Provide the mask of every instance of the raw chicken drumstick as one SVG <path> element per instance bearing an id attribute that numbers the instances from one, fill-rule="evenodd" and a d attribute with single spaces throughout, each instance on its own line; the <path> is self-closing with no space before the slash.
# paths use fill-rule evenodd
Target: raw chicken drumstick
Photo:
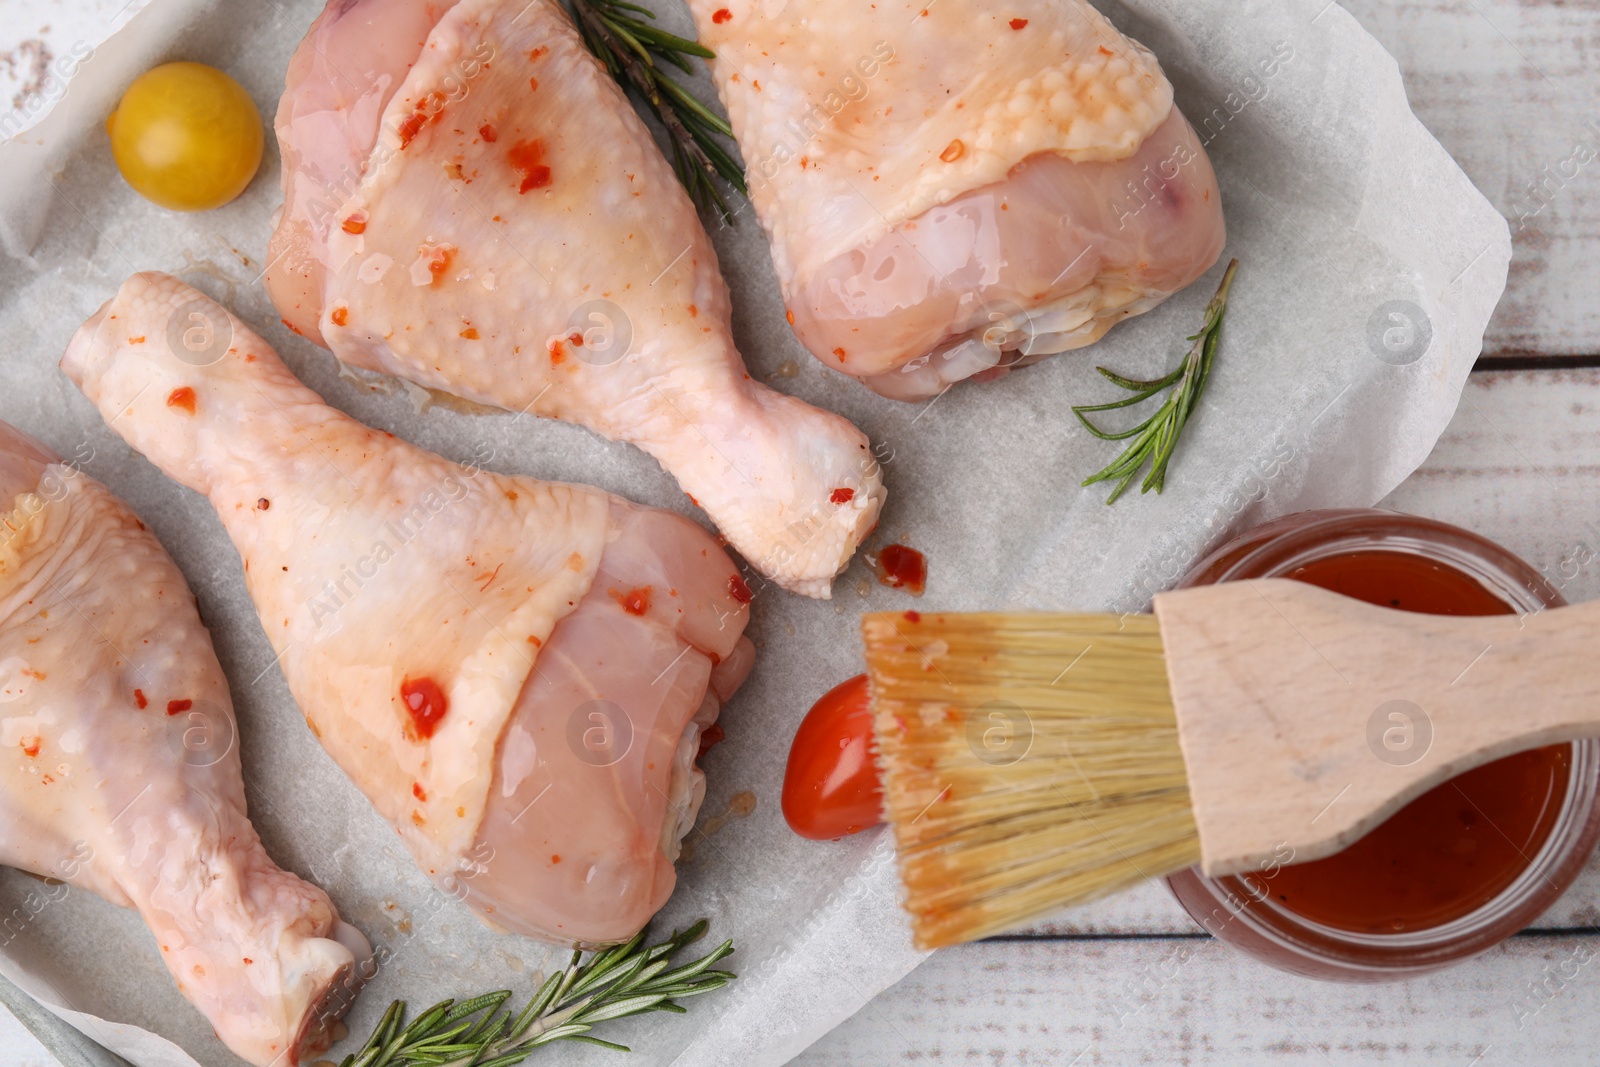
<path id="1" fill-rule="evenodd" d="M 851 423 L 752 381 L 732 341 L 728 292 L 694 208 L 626 98 L 584 46 L 557 0 L 331 0 L 292 59 L 275 124 L 283 156 L 284 210 L 269 251 L 268 289 L 286 323 L 354 366 L 387 373 L 483 404 L 569 421 L 645 449 L 665 467 L 753 566 L 788 589 L 822 598 L 875 522 L 885 494 L 866 439 Z"/>
<path id="2" fill-rule="evenodd" d="M 347 1007 L 370 949 L 358 931 L 341 922 L 325 892 L 274 865 L 248 819 L 230 693 L 192 595 L 172 559 L 129 509 L 93 479 L 59 462 L 45 447 L 0 422 L 0 746 L 0 863 L 66 882 L 141 913 L 183 995 L 201 1011 L 227 1046 L 254 1065 L 290 1065 L 329 1046 L 329 1027 Z"/>
<path id="3" fill-rule="evenodd" d="M 116 431 L 171 477 L 209 498 L 243 559 L 250 591 L 299 707 L 326 749 L 399 832 L 424 870 L 493 925 L 560 943 L 589 946 L 627 939 L 659 909 L 673 889 L 679 841 L 691 826 L 705 788 L 696 761 L 702 734 L 750 669 L 754 649 L 743 635 L 750 592 L 712 536 L 684 517 L 631 504 L 593 488 L 498 475 L 452 463 L 345 417 L 296 380 L 271 349 L 225 310 L 168 275 L 140 273 L 77 332 L 62 365 Z M 200 356 L 171 341 L 189 328 L 213 331 Z"/>
<path id="4" fill-rule="evenodd" d="M 1172 88 L 1151 53 L 1119 32 L 1084 0 L 878 0 L 689 0 L 703 39 L 718 54 L 712 69 L 743 154 L 752 201 L 764 227 L 795 332 L 818 358 L 890 398 L 924 399 L 971 375 L 986 381 L 1047 355 L 1092 344 L 1116 322 L 1147 310 L 1200 277 L 1220 256 L 1225 233 L 1216 178 L 1196 134 L 1173 104 Z"/>

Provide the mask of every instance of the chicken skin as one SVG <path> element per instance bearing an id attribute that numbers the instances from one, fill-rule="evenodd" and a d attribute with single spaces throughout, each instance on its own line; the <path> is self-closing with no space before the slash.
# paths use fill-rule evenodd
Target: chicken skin
<path id="1" fill-rule="evenodd" d="M 702 734 L 750 669 L 754 652 L 743 632 L 751 593 L 712 536 L 681 516 L 644 508 L 588 487 L 503 476 L 448 461 L 349 419 L 296 380 L 268 346 L 228 312 L 170 276 L 135 274 L 73 338 L 62 366 L 118 432 L 173 479 L 208 497 L 243 559 L 248 585 L 293 694 L 320 742 L 400 834 L 424 870 L 493 925 L 562 944 L 597 945 L 629 938 L 662 906 L 676 882 L 672 861 L 704 794 L 696 763 Z M 204 360 L 171 344 L 171 323 L 199 314 L 219 338 Z"/>
<path id="2" fill-rule="evenodd" d="M 359 986 L 358 966 L 371 954 L 361 934 L 341 921 L 325 892 L 274 865 L 248 819 L 230 693 L 191 593 L 175 564 L 132 512 L 104 488 L 10 426 L 0 422 L 0 743 L 0 863 L 77 886 L 142 914 L 179 989 L 236 1054 L 259 1066 L 292 1064 L 329 1046 L 331 1028 Z"/>
<path id="3" fill-rule="evenodd" d="M 584 46 L 557 0 L 331 0 L 292 59 L 275 123 L 283 158 L 284 208 L 269 250 L 268 289 L 285 322 L 353 366 L 386 373 L 479 403 L 581 424 L 612 440 L 631 442 L 655 457 L 755 568 L 789 590 L 823 598 L 877 518 L 885 493 L 866 438 L 848 422 L 752 381 L 732 341 L 729 294 L 693 206 L 621 91 Z"/>
<path id="4" fill-rule="evenodd" d="M 858 3 L 854 0 L 689 0 L 703 38 L 718 53 L 712 70 L 743 152 L 753 205 L 770 239 L 772 256 L 796 334 L 820 360 L 888 397 L 924 400 L 969 377 L 987 381 L 1044 356 L 1092 344 L 1118 321 L 1150 309 L 1200 277 L 1221 254 L 1225 236 L 1217 181 L 1199 138 L 1173 104 L 1172 87 L 1149 51 L 1121 34 L 1084 0 L 1016 0 L 1001 8 L 981 0 Z"/>

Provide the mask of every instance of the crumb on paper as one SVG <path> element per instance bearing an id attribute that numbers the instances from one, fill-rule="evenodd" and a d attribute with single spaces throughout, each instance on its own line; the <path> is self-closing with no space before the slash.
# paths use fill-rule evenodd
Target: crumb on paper
<path id="1" fill-rule="evenodd" d="M 8 76 L 20 79 L 20 85 L 11 102 L 11 108 L 21 111 L 29 98 L 42 93 L 50 77 L 50 65 L 54 55 L 44 38 L 29 38 L 18 43 L 14 48 L 0 51 L 0 63 Z M 41 32 L 48 31 L 47 26 Z"/>

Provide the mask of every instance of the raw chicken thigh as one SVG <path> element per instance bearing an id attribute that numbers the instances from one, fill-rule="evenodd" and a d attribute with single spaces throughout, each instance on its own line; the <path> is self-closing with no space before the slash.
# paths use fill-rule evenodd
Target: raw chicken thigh
<path id="1" fill-rule="evenodd" d="M 354 366 L 391 374 L 483 404 L 569 421 L 645 449 L 665 467 L 753 566 L 788 589 L 822 598 L 875 522 L 885 494 L 866 439 L 852 424 L 752 381 L 731 338 L 729 295 L 695 210 L 626 98 L 582 44 L 557 0 L 331 0 L 292 59 L 275 124 L 282 152 L 285 205 L 269 251 L 268 289 L 286 323 Z"/>
<path id="2" fill-rule="evenodd" d="M 495 926 L 561 943 L 590 946 L 627 939 L 664 903 L 675 883 L 673 861 L 704 794 L 696 763 L 701 736 L 751 667 L 746 584 L 714 538 L 685 518 L 635 505 L 592 488 L 497 475 L 447 461 L 345 417 L 296 380 L 268 346 L 219 306 L 169 276 L 140 273 L 77 332 L 62 365 L 118 432 L 172 478 L 208 496 L 243 558 L 251 594 L 298 704 L 325 748 L 399 832 L 425 871 Z M 168 323 L 199 314 L 219 337 L 206 360 L 168 349 Z"/>
<path id="3" fill-rule="evenodd" d="M 257 1065 L 292 1065 L 329 1045 L 329 1026 L 342 1015 L 360 982 L 356 965 L 371 954 L 362 935 L 341 921 L 324 892 L 274 865 L 248 819 L 229 690 L 184 578 L 151 533 L 99 483 L 58 461 L 42 446 L 0 422 L 0 748 L 0 863 L 60 880 L 141 912 L 180 990 L 236 1054 Z"/>
<path id="4" fill-rule="evenodd" d="M 1215 175 L 1195 132 L 1173 105 L 1172 89 L 1151 52 L 1122 35 L 1084 0 L 956 0 L 862 3 L 857 0 L 689 0 L 704 41 L 718 53 L 713 71 L 744 156 L 752 202 L 770 238 L 772 255 L 796 334 L 819 359 L 886 396 L 908 400 L 930 397 L 968 376 L 988 380 L 1054 353 L 1092 344 L 1118 321 L 1147 310 L 1200 277 L 1220 256 L 1225 232 Z"/>

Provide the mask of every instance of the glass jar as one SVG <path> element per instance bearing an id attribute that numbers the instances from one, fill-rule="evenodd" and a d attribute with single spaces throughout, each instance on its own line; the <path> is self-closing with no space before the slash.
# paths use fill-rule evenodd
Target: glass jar
<path id="1" fill-rule="evenodd" d="M 1541 916 L 1575 880 L 1600 839 L 1600 741 L 1586 740 L 1571 744 L 1565 796 L 1542 844 L 1508 885 L 1472 911 L 1436 925 L 1394 932 L 1359 932 L 1307 918 L 1283 905 L 1266 888 L 1274 871 L 1210 878 L 1195 867 L 1167 879 L 1179 903 L 1213 936 L 1278 969 L 1321 979 L 1348 981 L 1391 981 L 1441 969 L 1486 951 Z M 1378 509 L 1307 511 L 1263 525 L 1222 546 L 1196 565 L 1177 585 L 1181 588 L 1233 580 L 1288 576 L 1297 570 L 1356 553 L 1397 553 L 1417 557 L 1470 578 L 1513 611 L 1524 614 L 1564 604 L 1560 594 L 1530 565 L 1484 538 L 1447 524 Z"/>

